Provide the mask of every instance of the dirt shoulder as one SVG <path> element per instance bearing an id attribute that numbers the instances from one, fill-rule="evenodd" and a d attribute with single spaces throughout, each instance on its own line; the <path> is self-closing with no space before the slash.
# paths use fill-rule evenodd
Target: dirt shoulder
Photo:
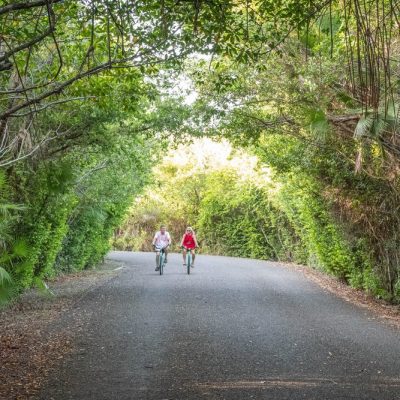
<path id="1" fill-rule="evenodd" d="M 81 299 L 95 289 L 112 279 L 123 264 L 115 261 L 108 260 L 95 269 L 70 275 L 61 276 L 47 284 L 54 295 L 40 293 L 36 290 L 29 290 L 14 303 L 6 308 L 0 311 L 0 399 L 27 399 L 34 398 L 50 370 L 58 365 L 66 354 L 72 350 L 73 340 L 85 323 L 76 311 L 79 307 L 79 303 Z"/>
<path id="2" fill-rule="evenodd" d="M 376 315 L 376 319 L 382 321 L 400 329 L 400 305 L 395 305 L 374 297 L 364 291 L 355 289 L 350 287 L 336 278 L 325 274 L 324 273 L 309 267 L 287 263 L 278 263 L 286 268 L 300 272 L 308 278 L 319 285 L 323 289 L 348 302 L 350 302 L 360 307 L 367 309 Z"/>

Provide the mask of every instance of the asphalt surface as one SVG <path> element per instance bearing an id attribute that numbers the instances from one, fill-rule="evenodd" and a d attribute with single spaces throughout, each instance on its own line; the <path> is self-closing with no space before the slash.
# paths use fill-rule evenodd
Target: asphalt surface
<path id="1" fill-rule="evenodd" d="M 319 399 L 400 399 L 400 332 L 375 319 L 372 314 L 326 292 L 299 273 L 269 262 L 221 257 L 199 256 L 192 274 L 188 276 L 182 266 L 180 255 L 171 254 L 163 277 L 154 272 L 154 254 L 144 253 L 111 252 L 109 258 L 125 262 L 125 266 L 112 280 L 83 297 L 78 306 L 78 312 L 90 316 L 74 343 L 74 350 L 52 374 L 39 399 L 116 399 L 120 400 L 263 399 Z"/>

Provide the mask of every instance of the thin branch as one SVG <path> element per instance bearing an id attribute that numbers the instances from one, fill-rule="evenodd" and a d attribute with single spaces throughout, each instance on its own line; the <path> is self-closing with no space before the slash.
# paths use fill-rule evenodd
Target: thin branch
<path id="1" fill-rule="evenodd" d="M 39 96 L 35 98 L 30 99 L 23 103 L 15 106 L 9 109 L 0 116 L 0 121 L 8 118 L 22 109 L 31 105 L 38 104 L 43 100 L 55 94 L 58 94 L 62 92 L 62 90 L 69 86 L 73 83 L 81 79 L 95 74 L 112 67 L 108 62 L 97 66 L 87 71 L 77 75 L 62 83 L 53 89 L 43 93 Z"/>
<path id="2" fill-rule="evenodd" d="M 0 7 L 0 15 L 1 15 L 12 12 L 13 11 L 22 10 L 26 10 L 31 8 L 40 7 L 45 5 L 58 3 L 64 0 L 36 0 L 36 1 L 21 3 L 12 3 L 2 7 Z"/>
<path id="3" fill-rule="evenodd" d="M 0 167 L 7 167 L 16 163 L 33 155 L 36 151 L 40 149 L 42 145 L 46 143 L 59 137 L 58 134 L 57 136 L 49 137 L 45 138 L 38 144 L 28 153 L 18 157 L 7 161 L 0 161 Z"/>
<path id="4" fill-rule="evenodd" d="M 53 34 L 55 30 L 56 18 L 51 6 L 49 5 L 48 7 L 49 25 L 48 29 L 33 39 L 4 53 L 4 54 L 0 56 L 0 65 L 4 62 L 8 61 L 9 57 L 14 54 L 23 50 L 31 47 L 37 43 L 41 41 L 48 36 Z"/>
<path id="5" fill-rule="evenodd" d="M 79 97 L 69 98 L 48 103 L 34 110 L 29 111 L 25 113 L 15 114 L 10 115 L 10 117 L 20 117 L 25 116 L 42 111 L 52 106 L 65 103 L 80 100 L 85 100 L 93 98 L 96 98 L 96 96 L 88 96 L 84 97 Z"/>
<path id="6" fill-rule="evenodd" d="M 109 160 L 105 160 L 103 161 L 95 167 L 91 169 L 88 171 L 78 179 L 76 183 L 79 185 L 81 182 L 89 176 L 98 171 L 104 169 L 108 166 L 109 162 Z"/>

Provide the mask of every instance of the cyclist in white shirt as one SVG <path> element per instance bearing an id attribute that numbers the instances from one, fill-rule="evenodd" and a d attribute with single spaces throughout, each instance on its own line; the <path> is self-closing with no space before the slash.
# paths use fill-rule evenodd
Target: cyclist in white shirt
<path id="1" fill-rule="evenodd" d="M 165 263 L 167 263 L 168 251 L 168 247 L 170 246 L 171 242 L 171 238 L 169 232 L 166 231 L 166 226 L 162 225 L 161 227 L 160 225 L 160 230 L 155 233 L 152 244 L 156 252 L 156 269 L 154 270 L 158 271 L 159 269 L 159 262 L 160 250 L 164 248 L 165 254 Z"/>

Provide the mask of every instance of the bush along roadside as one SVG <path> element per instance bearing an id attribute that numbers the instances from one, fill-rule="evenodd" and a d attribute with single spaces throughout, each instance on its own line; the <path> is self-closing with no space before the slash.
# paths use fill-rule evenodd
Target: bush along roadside
<path id="1" fill-rule="evenodd" d="M 115 134 L 115 148 L 108 147 L 106 152 L 99 153 L 99 146 L 86 146 L 79 155 L 79 150 L 55 160 L 42 160 L 37 164 L 21 163 L 8 171 L 8 181 L 4 171 L 0 171 L 1 233 L 0 278 L 1 298 L 6 301 L 23 289 L 33 285 L 45 287 L 44 280 L 62 273 L 70 272 L 92 267 L 100 261 L 110 248 L 110 238 L 114 230 L 120 223 L 133 198 L 139 194 L 147 182 L 152 161 L 152 154 L 156 153 L 157 146 L 152 147 L 152 143 L 140 137 L 132 138 L 122 146 Z M 114 126 L 108 129 L 119 131 Z M 15 207 L 15 202 L 24 205 Z"/>

